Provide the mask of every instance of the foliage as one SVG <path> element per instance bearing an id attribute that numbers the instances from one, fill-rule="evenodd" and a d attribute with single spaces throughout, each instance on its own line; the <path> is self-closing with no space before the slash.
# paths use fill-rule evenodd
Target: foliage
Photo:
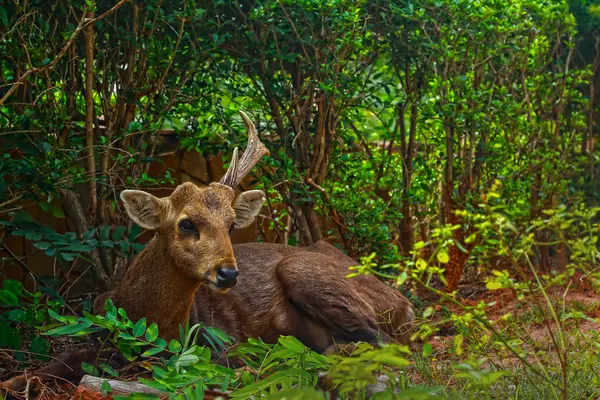
<path id="1" fill-rule="evenodd" d="M 139 356 L 149 359 L 159 358 L 158 362 L 145 368 L 151 369 L 153 379 L 140 378 L 141 382 L 151 387 L 174 394 L 171 398 L 191 398 L 202 397 L 206 386 L 213 385 L 225 388 L 237 379 L 231 370 L 211 363 L 211 353 L 210 349 L 196 345 L 200 325 L 196 325 L 191 328 L 180 330 L 180 339 L 167 342 L 159 337 L 158 326 L 154 323 L 147 326 L 145 317 L 135 323 L 128 319 L 124 310 L 116 308 L 111 301 L 107 300 L 105 316 L 97 316 L 84 312 L 82 317 L 62 316 L 51 312 L 52 317 L 58 321 L 56 324 L 45 326 L 43 334 L 49 336 L 66 335 L 80 337 L 99 332 L 106 335 L 102 343 L 102 348 L 107 348 L 110 343 L 116 346 L 127 359 L 132 360 Z M 101 363 L 97 368 L 88 364 L 82 366 L 85 371 L 93 375 L 105 374 L 118 378 L 118 373 L 108 363 Z"/>
<path id="2" fill-rule="evenodd" d="M 145 382 L 183 399 L 199 395 L 209 386 L 233 389 L 233 398 L 327 398 L 315 385 L 326 376 L 343 395 L 361 397 L 381 374 L 386 390 L 376 398 L 426 398 L 446 395 L 461 398 L 590 398 L 598 395 L 597 333 L 585 324 L 598 321 L 586 306 L 566 302 L 574 288 L 599 294 L 598 247 L 598 109 L 600 102 L 600 6 L 596 0 L 527 0 L 478 2 L 470 0 L 334 0 L 196 1 L 38 0 L 0 3 L 0 218 L 3 285 L 0 291 L 0 346 L 11 348 L 11 361 L 27 361 L 27 353 L 45 359 L 50 353 L 49 335 L 83 337 L 108 331 L 107 340 L 130 358 L 143 359 L 153 378 Z M 209 179 L 219 179 L 210 161 L 243 140 L 237 110 L 248 109 L 272 155 L 247 183 L 266 192 L 269 199 L 255 233 L 259 241 L 306 245 L 328 236 L 362 264 L 348 275 L 374 274 L 407 294 L 419 310 L 416 352 L 393 346 L 372 349 L 362 344 L 351 357 L 317 355 L 290 336 L 270 345 L 256 339 L 234 345 L 224 333 L 204 326 L 185 327 L 178 342 L 164 343 L 153 325 L 128 320 L 124 312 L 109 305 L 106 316 L 63 316 L 71 284 L 106 291 L 120 282 L 132 257 L 143 249 L 144 232 L 127 218 L 117 195 L 125 188 L 155 190 L 179 183 L 186 172 L 185 156 L 196 152 L 204 158 Z M 235 370 L 218 366 L 210 359 L 216 352 L 241 357 L 246 368 Z M 29 256 L 41 255 L 55 276 L 44 276 Z M 118 372 L 106 365 L 88 372 L 112 375 Z M 473 285 L 482 293 L 474 305 L 468 298 Z M 509 310 L 502 310 L 504 295 L 516 297 Z M 542 341 L 531 337 L 543 327 L 547 334 Z M 194 343 L 197 336 L 211 344 L 210 348 Z"/>
<path id="3" fill-rule="evenodd" d="M 425 259 L 416 250 L 411 259 L 399 265 L 391 265 L 375 270 L 371 257 L 351 274 L 372 273 L 396 280 L 397 284 L 413 283 L 442 297 L 440 316 L 431 306 L 425 309 L 415 338 L 429 340 L 439 331 L 442 324 L 450 321 L 456 330 L 452 345 L 456 360 L 466 360 L 455 367 L 461 372 L 453 374 L 454 379 L 465 379 L 467 383 L 463 390 L 470 396 L 491 396 L 501 379 L 511 379 L 510 371 L 481 369 L 482 364 L 491 364 L 501 368 L 505 360 L 517 363 L 526 371 L 526 381 L 516 379 L 517 385 L 532 385 L 532 393 L 546 393 L 548 398 L 566 398 L 590 395 L 596 391 L 590 391 L 568 372 L 572 363 L 584 359 L 588 362 L 575 367 L 582 374 L 591 374 L 596 381 L 599 376 L 593 372 L 597 365 L 594 346 L 595 328 L 586 333 L 577 328 L 580 323 L 587 320 L 597 324 L 597 320 L 568 304 L 566 299 L 576 274 L 590 276 L 590 283 L 598 293 L 597 263 L 600 256 L 597 245 L 599 225 L 598 218 L 599 208 L 588 209 L 583 206 L 569 212 L 562 206 L 542 212 L 542 217 L 525 226 L 514 223 L 509 216 L 498 192 L 491 191 L 486 194 L 487 200 L 473 212 L 464 211 L 462 216 L 473 226 L 473 239 L 480 237 L 479 250 L 504 257 L 506 269 L 490 271 L 489 276 L 484 278 L 488 291 L 510 290 L 517 298 L 517 308 L 495 318 L 489 315 L 497 303 L 480 300 L 476 305 L 463 305 L 454 295 L 441 292 L 432 285 L 432 278 L 437 275 L 443 282 L 443 268 L 448 261 L 446 249 L 453 244 L 452 231 L 457 228 L 448 225 L 433 232 L 431 236 L 435 249 L 429 258 Z M 565 269 L 548 274 L 539 274 L 531 260 L 536 246 L 547 246 L 551 244 L 567 248 L 570 256 Z M 529 310 L 544 326 L 544 335 L 535 341 L 530 337 L 535 328 L 524 315 Z M 548 243 L 541 243 L 536 241 L 538 231 L 548 232 Z M 422 349 L 424 360 L 431 356 L 432 346 L 425 344 Z M 439 383 L 444 376 L 433 376 L 432 381 Z M 426 245 L 417 243 L 414 247 L 421 249 Z M 497 183 L 494 189 L 499 191 L 501 185 Z M 428 370 L 424 375 L 432 375 Z"/>
<path id="4" fill-rule="evenodd" d="M 138 253 L 144 248 L 143 244 L 134 242 L 141 229 L 137 225 L 130 231 L 127 237 L 124 236 L 126 226 L 105 226 L 91 229 L 84 233 L 80 240 L 74 232 L 68 232 L 64 234 L 60 234 L 50 227 L 38 223 L 32 220 L 31 216 L 26 213 L 22 213 L 11 221 L 4 221 L 0 220 L 0 224 L 4 226 L 11 235 L 22 237 L 32 242 L 34 247 L 45 252 L 49 256 L 54 256 L 63 261 L 72 261 L 76 258 L 85 258 L 85 254 L 96 248 L 118 248 L 124 253 Z"/>
<path id="5" fill-rule="evenodd" d="M 409 363 L 404 355 L 410 353 L 406 347 L 391 345 L 377 350 L 368 345 L 359 347 L 357 357 L 325 356 L 311 351 L 293 336 L 281 336 L 276 344 L 270 344 L 254 339 L 236 345 L 226 353 L 228 357 L 240 357 L 245 363 L 244 369 L 237 372 L 213 362 L 211 358 L 211 348 L 197 344 L 200 332 L 216 351 L 221 351 L 234 341 L 218 328 L 199 325 L 180 327 L 180 339 L 167 342 L 160 337 L 155 322 L 148 327 L 145 317 L 134 323 L 128 319 L 125 311 L 114 306 L 111 300 L 106 300 L 106 316 L 94 315 L 83 311 L 83 317 L 63 316 L 49 309 L 50 316 L 58 322 L 42 327 L 43 336 L 68 336 L 80 338 L 98 333 L 103 336 L 101 350 L 113 345 L 130 361 L 144 359 L 143 367 L 152 373 L 152 379 L 139 377 L 139 381 L 153 388 L 171 393 L 170 399 L 190 399 L 202 396 L 206 388 L 218 388 L 222 392 L 233 388 L 232 399 L 242 399 L 265 395 L 270 399 L 281 395 L 280 391 L 293 393 L 297 396 L 308 396 L 318 384 L 320 375 L 329 373 L 333 384 L 340 387 L 342 393 L 361 393 L 369 385 L 377 382 L 375 372 L 387 368 L 405 368 Z M 102 362 L 96 367 L 84 363 L 82 367 L 88 374 L 118 377 L 118 372 L 108 363 Z M 361 378 L 349 384 L 346 378 L 348 373 L 360 371 Z"/>
<path id="6" fill-rule="evenodd" d="M 22 363 L 26 361 L 26 356 L 30 354 L 36 359 L 47 361 L 50 354 L 50 341 L 36 334 L 35 328 L 50 321 L 51 314 L 64 304 L 64 300 L 60 297 L 43 303 L 44 294 L 40 292 L 28 292 L 20 282 L 5 278 L 0 294 L 0 308 L 4 310 L 0 315 L 0 346 L 12 350 L 14 359 Z M 27 342 L 27 346 L 22 345 Z M 25 347 L 27 351 L 22 351 Z M 27 366 L 23 363 L 22 367 Z"/>

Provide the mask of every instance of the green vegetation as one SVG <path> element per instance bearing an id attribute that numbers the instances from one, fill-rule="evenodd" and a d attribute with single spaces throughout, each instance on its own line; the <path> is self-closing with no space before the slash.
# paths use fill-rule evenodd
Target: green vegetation
<path id="1" fill-rule="evenodd" d="M 201 398 L 207 389 L 230 390 L 230 398 L 327 399 L 322 383 L 326 379 L 342 398 L 364 398 L 370 385 L 381 381 L 385 389 L 372 398 L 385 399 L 592 399 L 600 397 L 599 319 L 600 147 L 600 3 L 596 0 L 353 0 L 198 1 L 34 0 L 0 2 L 0 279 L 0 347 L 0 382 L 27 368 L 43 365 L 57 352 L 104 329 L 111 333 L 105 338 L 149 374 L 139 380 L 178 399 Z M 205 160 L 207 180 L 220 178 L 209 164 L 243 141 L 240 108 L 250 114 L 271 154 L 247 182 L 269 195 L 255 231 L 257 240 L 303 246 L 327 238 L 361 263 L 348 274 L 375 274 L 405 294 L 415 304 L 418 326 L 411 349 L 390 344 L 376 350 L 363 343 L 351 354 L 316 355 L 291 336 L 269 345 L 257 339 L 241 344 L 212 327 L 182 327 L 179 341 L 164 342 L 155 326 L 131 320 L 108 301 L 105 315 L 90 315 L 92 297 L 116 286 L 134 256 L 144 248 L 145 233 L 129 220 L 117 198 L 121 190 L 170 188 L 192 174 L 183 161 L 186 156 Z M 83 366 L 90 375 L 136 379 L 105 363 L 98 368 Z M 243 369 L 211 362 L 211 353 L 241 358 Z M 211 346 L 194 344 L 200 334 Z"/>

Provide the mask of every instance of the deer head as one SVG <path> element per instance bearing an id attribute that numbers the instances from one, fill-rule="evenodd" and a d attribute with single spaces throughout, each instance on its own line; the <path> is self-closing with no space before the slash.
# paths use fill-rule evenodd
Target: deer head
<path id="1" fill-rule="evenodd" d="M 268 149 L 259 141 L 254 125 L 245 113 L 240 111 L 247 128 L 249 146 L 238 161 L 238 147 L 234 149 L 230 165 L 226 173 L 218 183 L 212 183 L 207 187 L 201 188 L 189 182 L 179 185 L 169 197 L 158 198 L 147 192 L 136 190 L 123 190 L 120 196 L 131 219 L 141 227 L 154 231 L 162 245 L 170 263 L 190 280 L 204 283 L 216 291 L 225 292 L 237 283 L 238 271 L 230 238 L 233 229 L 246 227 L 251 224 L 260 211 L 265 199 L 264 193 L 259 190 L 246 191 L 235 197 L 235 188 L 258 162 L 264 156 L 269 154 Z"/>

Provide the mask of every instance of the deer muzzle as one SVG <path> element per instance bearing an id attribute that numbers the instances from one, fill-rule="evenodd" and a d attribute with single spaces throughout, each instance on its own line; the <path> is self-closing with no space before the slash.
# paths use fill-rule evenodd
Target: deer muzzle
<path id="1" fill-rule="evenodd" d="M 227 265 L 223 265 L 216 267 L 216 282 L 217 286 L 221 289 L 230 288 L 234 287 L 237 283 L 237 279 L 239 272 L 237 268 L 234 265 L 228 264 Z"/>

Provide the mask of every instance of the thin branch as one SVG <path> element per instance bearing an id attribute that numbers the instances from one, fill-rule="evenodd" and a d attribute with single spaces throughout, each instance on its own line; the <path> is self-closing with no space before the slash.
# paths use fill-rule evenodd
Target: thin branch
<path id="1" fill-rule="evenodd" d="M 85 122 L 87 153 L 87 161 L 88 173 L 91 178 L 89 183 L 90 187 L 89 222 L 94 223 L 97 210 L 97 190 L 95 177 L 96 175 L 96 167 L 94 155 L 94 96 L 93 92 L 94 88 L 94 30 L 92 25 L 88 25 L 85 30 L 84 36 L 85 42 Z M 95 13 L 87 12 L 87 19 L 93 19 Z"/>
<path id="2" fill-rule="evenodd" d="M 75 30 L 65 45 L 51 62 L 44 66 L 37 68 L 31 68 L 22 75 L 18 81 L 13 83 L 11 87 L 0 100 L 0 105 L 1 107 L 18 88 L 21 85 L 28 79 L 30 75 L 36 74 L 53 68 L 61 60 L 82 30 L 83 30 L 94 23 L 109 16 L 117 10 L 124 4 L 130 0 L 121 0 L 112 8 L 103 14 L 96 18 L 90 19 L 86 18 L 87 10 L 80 20 Z"/>
<path id="3" fill-rule="evenodd" d="M 3 251 L 7 253 L 14 261 L 18 263 L 21 268 L 30 275 L 34 283 L 39 283 L 47 288 L 52 288 L 49 286 L 41 281 L 39 281 L 31 269 L 15 254 L 4 244 L 1 245 Z"/>
<path id="4" fill-rule="evenodd" d="M 314 182 L 310 177 L 308 171 L 305 178 L 305 182 L 312 187 L 322 193 L 324 199 L 328 206 L 331 215 L 338 228 L 340 235 L 345 247 L 349 254 L 350 258 L 355 258 L 354 252 L 351 246 L 346 237 L 346 229 L 343 223 L 341 218 L 333 206 L 330 198 L 326 190 Z"/>

